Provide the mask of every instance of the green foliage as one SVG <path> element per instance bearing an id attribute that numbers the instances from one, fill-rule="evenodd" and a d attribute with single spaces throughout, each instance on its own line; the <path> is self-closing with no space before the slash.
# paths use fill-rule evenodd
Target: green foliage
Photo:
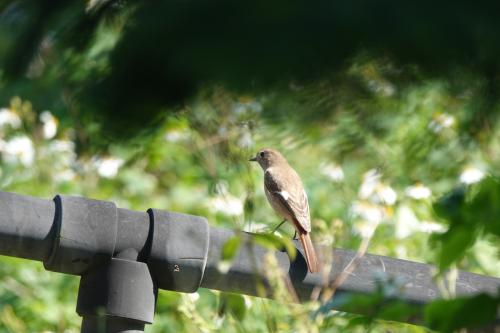
<path id="1" fill-rule="evenodd" d="M 228 313 L 235 317 L 238 321 L 243 321 L 246 313 L 246 308 L 244 299 L 242 295 L 230 293 L 221 293 L 220 296 L 218 314 L 219 316 L 223 316 L 226 313 Z"/>
<path id="2" fill-rule="evenodd" d="M 327 314 L 334 309 L 354 313 L 363 314 L 364 316 L 354 320 L 350 325 L 355 326 L 361 325 L 366 326 L 372 325 L 376 319 L 392 321 L 415 322 L 422 313 L 422 308 L 416 305 L 403 302 L 397 299 L 401 292 L 404 288 L 397 279 L 384 275 L 380 275 L 375 278 L 376 290 L 371 294 L 336 295 L 329 301 L 319 308 L 316 315 L 322 314 L 323 315 Z"/>
<path id="3" fill-rule="evenodd" d="M 438 216 L 449 222 L 449 228 L 444 234 L 433 236 L 433 241 L 438 243 L 440 247 L 438 254 L 439 269 L 442 271 L 447 268 L 453 263 L 462 259 L 465 253 L 473 244 L 479 234 L 491 234 L 500 238 L 500 209 L 496 203 L 500 200 L 500 184 L 499 180 L 493 177 L 487 177 L 479 183 L 467 188 L 463 187 L 456 189 L 439 200 L 433 206 Z"/>
<path id="4" fill-rule="evenodd" d="M 252 235 L 252 240 L 257 244 L 266 248 L 271 249 L 269 250 L 283 249 L 287 252 L 289 256 L 292 261 L 296 258 L 296 251 L 295 244 L 289 239 L 285 237 L 280 237 L 273 234 L 267 233 L 257 233 Z"/>
<path id="5" fill-rule="evenodd" d="M 236 256 L 238 251 L 240 247 L 241 239 L 239 235 L 236 235 L 227 240 L 223 247 L 222 252 L 222 260 L 226 260 L 230 261 Z"/>
<path id="6" fill-rule="evenodd" d="M 305 1 L 240 1 L 237 6 L 230 0 L 187 2 L 157 1 L 139 2 L 114 0 L 85 2 L 79 1 L 52 1 L 50 6 L 32 1 L 4 1 L 1 7 L 3 14 L 0 23 L 0 63 L 3 69 L 0 82 L 6 83 L 0 97 L 8 98 L 22 90 L 24 97 L 37 103 L 42 103 L 59 115 L 68 107 L 81 122 L 92 120 L 99 129 L 84 139 L 102 143 L 95 134 L 104 132 L 122 140 L 158 127 L 158 120 L 184 104 L 206 85 L 223 84 L 232 90 L 249 93 L 283 90 L 291 80 L 298 90 L 311 82 L 322 80 L 343 81 L 334 91 L 323 90 L 339 99 L 347 98 L 365 99 L 373 88 L 364 86 L 362 82 L 342 75 L 353 58 L 390 57 L 399 67 L 386 66 L 386 81 L 397 77 L 401 86 L 424 78 L 447 79 L 455 90 L 462 89 L 465 81 L 470 88 L 471 77 L 477 75 L 482 78 L 480 100 L 470 111 L 468 131 L 479 132 L 484 118 L 491 119 L 496 117 L 498 62 L 500 50 L 495 37 L 500 32 L 500 26 L 491 13 L 498 11 L 498 5 L 490 1 L 468 2 L 444 1 L 439 4 L 429 0 L 420 1 L 418 6 L 386 0 L 377 4 L 364 0 L 355 2 Z M 314 118 L 324 120 L 337 111 L 326 98 L 302 94 L 302 101 L 323 106 L 314 111 Z M 376 71 L 366 72 L 374 81 L 381 78 Z M 265 108 L 264 114 L 272 116 L 275 110 Z M 376 88 L 387 92 L 387 87 Z"/>
<path id="7" fill-rule="evenodd" d="M 37 107 L 19 98 L 11 99 L 4 110 L 11 120 L 1 125 L 1 189 L 49 198 L 60 192 L 116 201 L 120 207 L 142 210 L 151 207 L 207 216 L 212 225 L 241 229 L 251 232 L 251 240 L 270 249 L 283 248 L 293 257 L 290 238 L 294 230 L 288 225 L 281 226 L 282 235 L 269 235 L 270 227 L 280 222 L 266 202 L 262 187 L 262 172 L 246 162 L 260 146 L 274 146 L 282 150 L 303 178 L 310 200 L 315 242 L 356 249 L 361 238 L 373 232 L 370 252 L 432 263 L 436 255 L 451 256 L 450 263 L 459 252 L 461 269 L 498 276 L 497 246 L 490 242 L 495 233 L 496 206 L 482 202 L 494 203 L 499 183 L 490 177 L 455 192 L 451 192 L 465 172 L 484 173 L 500 165 L 500 160 L 486 159 L 481 154 L 498 150 L 495 145 L 499 127 L 492 122 L 493 134 L 477 138 L 463 134 L 458 126 L 467 115 L 465 106 L 437 84 L 427 84 L 397 95 L 373 95 L 373 111 L 362 117 L 357 113 L 368 105 L 366 101 L 350 101 L 342 106 L 343 112 L 325 123 L 302 124 L 277 113 L 278 121 L 270 121 L 261 114 L 262 108 L 272 108 L 265 97 L 238 96 L 219 88 L 207 89 L 183 113 L 165 120 L 156 134 L 136 141 L 131 145 L 111 144 L 107 153 L 78 155 L 72 118 L 44 120 Z M 310 307 L 299 312 L 292 306 L 245 299 L 245 319 L 239 320 L 234 314 L 214 320 L 219 308 L 217 292 L 201 291 L 194 297 L 161 292 L 155 324 L 147 330 L 154 332 L 165 330 L 190 331 L 195 327 L 203 327 L 207 332 L 222 329 L 229 331 L 250 330 L 259 332 L 287 330 L 309 320 Z M 77 280 L 73 278 L 47 272 L 45 284 L 50 296 L 41 300 L 17 296 L 9 287 L 0 294 L 3 313 L 0 317 L 0 331 L 73 330 L 78 330 L 79 320 L 74 311 Z M 326 332 L 333 330 L 355 331 L 368 327 L 375 331 L 393 327 L 399 331 L 422 332 L 417 327 L 381 321 L 415 317 L 414 308 L 397 301 L 385 303 L 382 290 L 378 295 L 355 297 L 344 305 L 354 310 L 364 309 L 365 317 L 330 315 L 332 307 L 326 308 L 322 321 L 309 323 L 310 327 Z M 435 213 L 450 222 L 450 230 L 473 222 L 478 229 L 469 233 L 475 246 L 452 246 L 444 234 L 435 236 L 441 247 L 436 253 L 427 247 L 429 234 L 444 229 L 434 221 Z M 34 288 L 18 277 L 30 274 L 38 277 L 39 272 L 23 260 L 3 264 L 2 282 L 11 275 L 23 285 L 12 289 Z M 242 242 L 238 234 L 223 247 L 223 259 L 233 261 Z M 362 64 L 350 74 L 368 82 Z M 448 194 L 432 207 L 432 197 Z M 291 98 L 288 104 L 297 109 L 302 104 Z M 71 286 L 62 290 L 59 280 Z M 50 125 L 57 128 L 55 135 L 50 133 Z M 449 155 L 465 157 L 450 161 Z M 396 108 L 398 112 L 387 112 L 388 107 Z M 39 315 L 41 311 L 50 311 L 51 315 Z M 13 142 L 23 142 L 13 150 Z"/>
<path id="8" fill-rule="evenodd" d="M 423 1 L 417 5 L 389 2 L 267 2 L 202 1 L 198 2 L 63 1 L 41 2 L 29 1 L 2 1 L 0 11 L 0 190 L 51 198 L 58 192 L 114 201 L 121 207 L 144 211 L 150 207 L 206 216 L 210 224 L 239 231 L 224 246 L 221 260 L 230 263 L 247 240 L 239 230 L 249 232 L 249 240 L 270 249 L 283 249 L 294 259 L 293 227 L 285 223 L 276 235 L 268 232 L 280 221 L 268 205 L 262 188 L 262 170 L 246 161 L 261 147 L 274 147 L 282 151 L 303 179 L 310 202 L 314 243 L 356 250 L 363 239 L 371 238 L 369 252 L 438 265 L 441 271 L 455 265 L 464 270 L 500 277 L 499 246 L 499 212 L 500 124 L 498 120 L 498 34 L 497 5 L 480 1 L 472 3 Z M 157 303 L 157 314 L 149 332 L 279 332 L 284 331 L 307 332 L 427 332 L 426 328 L 389 322 L 421 316 L 415 307 L 396 300 L 402 286 L 396 280 L 379 279 L 374 295 L 337 296 L 332 303 L 297 305 L 201 289 L 190 295 L 161 291 Z M 2 258 L 0 268 L 0 332 L 78 332 L 80 320 L 74 312 L 78 280 L 73 277 L 46 272 L 38 263 Z M 425 308 L 424 320 L 430 328 L 446 331 L 483 324 L 490 320 L 495 300 L 487 295 L 466 299 L 438 301 Z M 271 282 L 280 289 L 280 300 L 289 299 L 289 292 L 277 278 Z M 363 317 L 333 311 L 339 308 L 365 313 Z"/>
<path id="9" fill-rule="evenodd" d="M 476 328 L 485 327 L 493 325 L 496 320 L 498 311 L 500 307 L 500 297 L 492 297 L 485 294 L 481 294 L 476 296 L 468 298 L 459 298 L 451 300 L 437 300 L 425 307 L 425 321 L 429 327 L 440 332 L 453 332 L 465 328 Z"/>

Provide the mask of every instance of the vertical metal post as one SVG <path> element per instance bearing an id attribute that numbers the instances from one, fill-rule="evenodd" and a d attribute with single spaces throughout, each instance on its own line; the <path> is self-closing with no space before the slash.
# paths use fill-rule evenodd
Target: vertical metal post
<path id="1" fill-rule="evenodd" d="M 81 331 L 83 333 L 94 333 L 143 332 L 145 325 L 153 322 L 157 292 L 147 266 L 145 263 L 119 258 L 112 258 L 107 264 L 82 276 L 79 291 L 77 305 L 77 313 L 83 317 Z"/>
<path id="2" fill-rule="evenodd" d="M 81 333 L 140 333 L 144 332 L 145 324 L 132 320 L 114 317 L 108 318 L 106 317 L 90 316 L 91 315 L 83 317 L 81 328 Z"/>

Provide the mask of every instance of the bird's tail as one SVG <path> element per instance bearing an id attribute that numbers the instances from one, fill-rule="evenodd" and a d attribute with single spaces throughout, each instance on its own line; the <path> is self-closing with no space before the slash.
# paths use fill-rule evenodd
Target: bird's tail
<path id="1" fill-rule="evenodd" d="M 309 234 L 308 232 L 299 232 L 299 237 L 304 250 L 306 260 L 309 271 L 312 273 L 318 272 L 320 270 L 320 266 L 318 261 L 314 247 Z"/>

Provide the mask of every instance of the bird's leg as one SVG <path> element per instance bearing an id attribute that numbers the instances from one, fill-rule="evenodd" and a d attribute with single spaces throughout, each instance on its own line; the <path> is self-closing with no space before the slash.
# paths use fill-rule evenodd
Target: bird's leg
<path id="1" fill-rule="evenodd" d="M 276 227 L 275 227 L 271 233 L 272 234 L 276 231 L 277 231 L 279 227 L 281 227 L 282 224 L 286 222 L 286 219 L 285 219 Z"/>
<path id="2" fill-rule="evenodd" d="M 297 230 L 295 230 L 294 235 L 292 239 L 293 240 L 297 240 Z"/>

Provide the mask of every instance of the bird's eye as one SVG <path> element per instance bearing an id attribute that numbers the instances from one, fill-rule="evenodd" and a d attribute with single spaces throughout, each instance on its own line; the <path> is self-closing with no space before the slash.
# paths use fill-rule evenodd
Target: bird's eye
<path id="1" fill-rule="evenodd" d="M 263 158 L 265 154 L 264 152 L 260 152 L 259 154 L 261 158 Z"/>

